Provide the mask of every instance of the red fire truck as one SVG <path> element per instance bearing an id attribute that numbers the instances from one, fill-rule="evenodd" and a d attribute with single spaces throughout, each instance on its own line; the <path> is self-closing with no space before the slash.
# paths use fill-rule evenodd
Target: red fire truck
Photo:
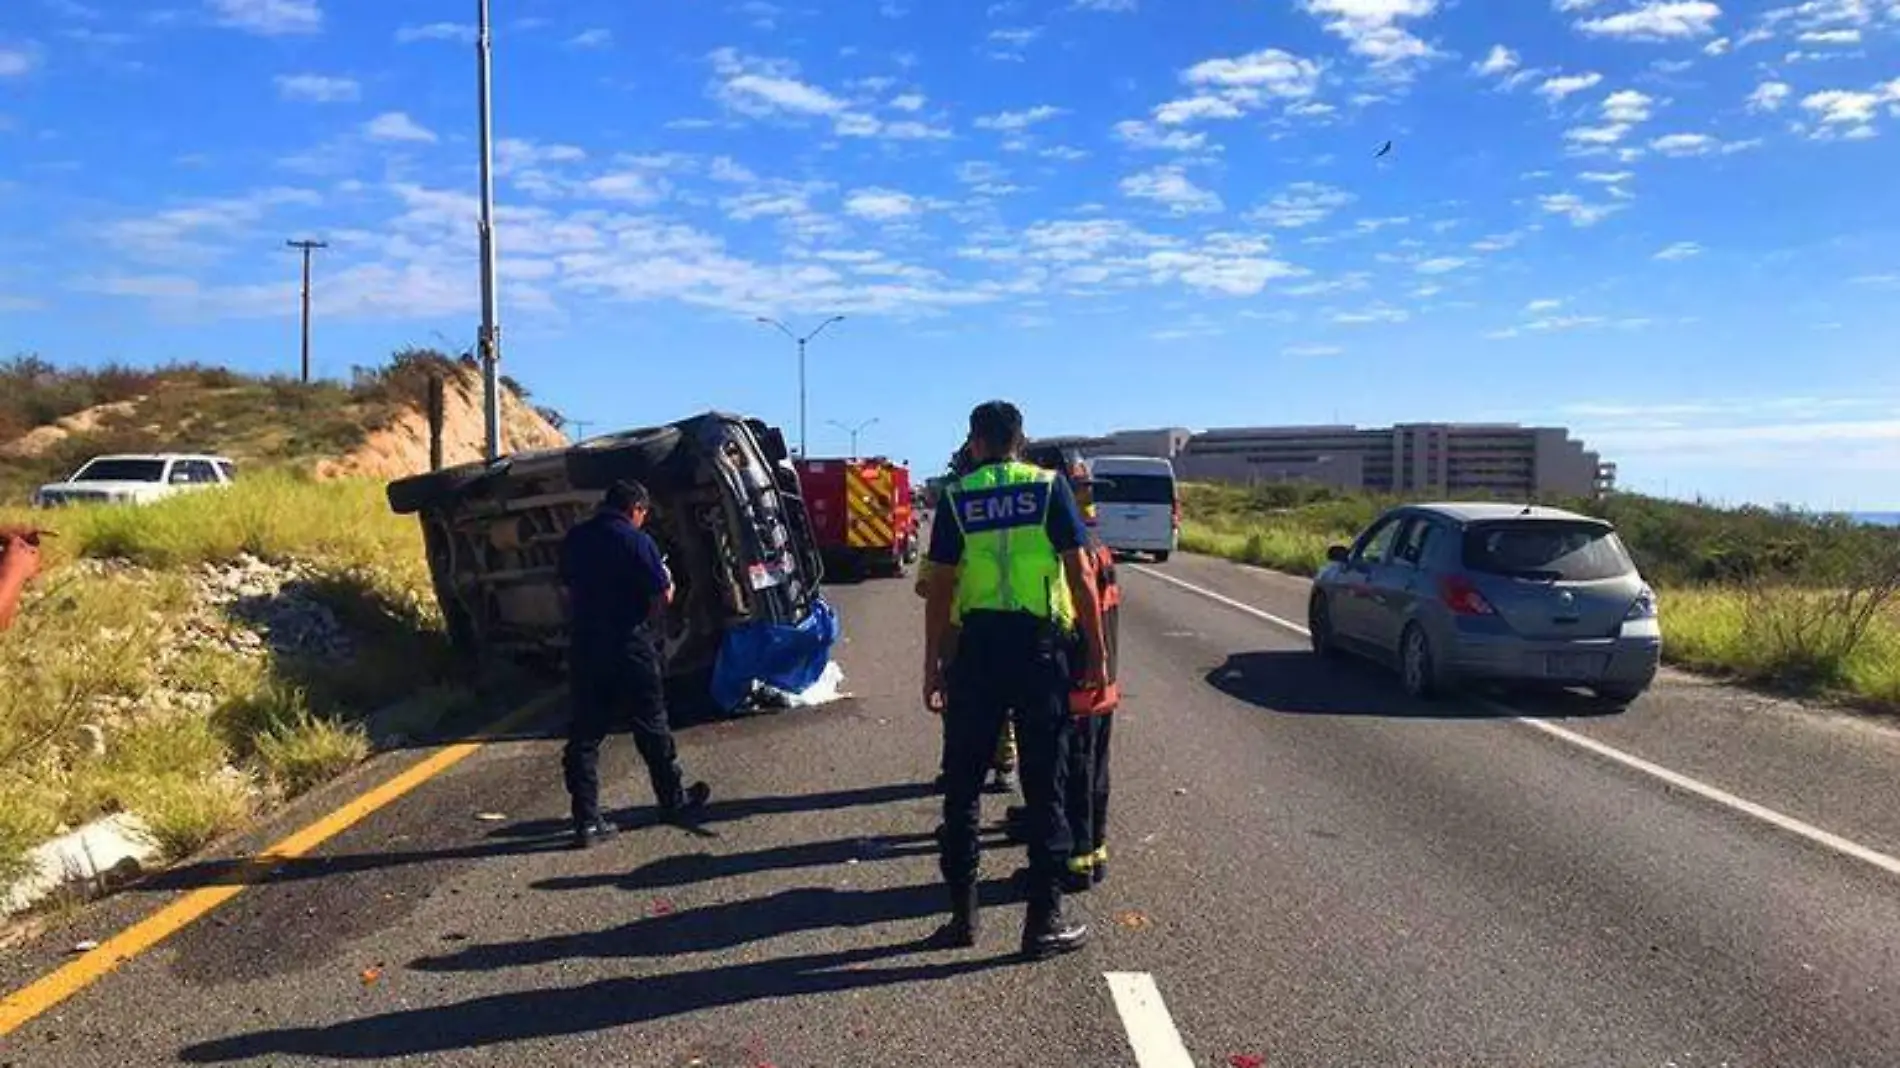
<path id="1" fill-rule="evenodd" d="M 909 468 L 882 457 L 858 459 L 814 458 L 794 461 L 817 545 L 827 560 L 839 570 L 891 577 L 900 576 L 918 554 L 917 529 Z"/>

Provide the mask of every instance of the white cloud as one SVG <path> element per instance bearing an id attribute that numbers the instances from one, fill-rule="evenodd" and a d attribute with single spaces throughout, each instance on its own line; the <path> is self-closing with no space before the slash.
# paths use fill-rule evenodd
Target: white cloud
<path id="1" fill-rule="evenodd" d="M 321 32 L 323 17 L 317 0 L 208 0 L 208 4 L 220 25 L 264 36 L 311 34 Z"/>
<path id="2" fill-rule="evenodd" d="M 1525 307 L 1525 313 L 1534 315 L 1554 311 L 1562 306 L 1564 302 L 1562 299 L 1548 298 L 1543 298 L 1530 301 Z"/>
<path id="3" fill-rule="evenodd" d="M 1243 113 L 1241 109 L 1225 98 L 1214 96 L 1197 96 L 1168 102 L 1157 107 L 1154 112 L 1154 120 L 1164 125 L 1178 125 L 1205 119 L 1231 119 L 1240 117 Z"/>
<path id="4" fill-rule="evenodd" d="M 1605 185 L 1619 185 L 1629 181 L 1635 177 L 1634 172 L 1628 171 L 1611 172 L 1585 171 L 1578 176 L 1580 180 Z"/>
<path id="5" fill-rule="evenodd" d="M 1119 185 L 1123 194 L 1132 198 L 1149 200 L 1164 206 L 1176 215 L 1220 211 L 1223 205 L 1217 194 L 1194 185 L 1180 166 L 1161 166 L 1123 178 Z"/>
<path id="6" fill-rule="evenodd" d="M 173 265 L 208 262 L 224 252 L 226 243 L 253 232 L 273 211 L 281 208 L 321 206 L 322 197 L 310 190 L 274 186 L 233 197 L 201 200 L 141 217 L 116 221 L 103 227 L 104 236 L 135 258 Z"/>
<path id="7" fill-rule="evenodd" d="M 281 98 L 288 100 L 318 103 L 351 102 L 359 100 L 361 95 L 360 86 L 354 79 L 307 74 L 299 75 L 280 75 L 274 79 Z"/>
<path id="8" fill-rule="evenodd" d="M 715 50 L 709 57 L 718 78 L 712 91 L 715 98 L 732 110 L 754 118 L 788 113 L 802 116 L 834 116 L 846 110 L 846 102 L 822 89 L 791 77 L 796 68 L 787 63 L 744 56 L 728 47 Z"/>
<path id="9" fill-rule="evenodd" d="M 1746 100 L 1750 111 L 1767 112 L 1777 111 L 1792 93 L 1792 87 L 1786 83 L 1771 81 L 1759 84 Z"/>
<path id="10" fill-rule="evenodd" d="M 422 126 L 404 112 L 397 111 L 382 114 L 364 124 L 363 132 L 370 140 L 390 142 L 434 143 L 439 139 L 435 133 Z"/>
<path id="11" fill-rule="evenodd" d="M 1352 203 L 1355 198 L 1352 193 L 1315 182 L 1300 182 L 1292 185 L 1265 204 L 1246 215 L 1249 220 L 1280 228 L 1298 228 L 1322 222 L 1338 210 Z"/>
<path id="12" fill-rule="evenodd" d="M 1486 58 L 1472 67 L 1474 73 L 1484 76 L 1501 76 L 1509 74 L 1518 69 L 1520 65 L 1520 58 L 1514 51 L 1500 44 L 1493 46 Z"/>
<path id="13" fill-rule="evenodd" d="M 1589 89 L 1599 84 L 1603 79 L 1601 74 L 1593 72 L 1583 74 L 1551 77 L 1540 84 L 1535 91 L 1553 103 L 1559 102 L 1569 95 Z"/>
<path id="14" fill-rule="evenodd" d="M 404 26 L 396 30 L 395 39 L 400 43 L 411 43 L 421 41 L 450 41 L 462 43 L 473 43 L 477 35 L 476 26 L 449 22 L 436 22 L 422 25 Z"/>
<path id="15" fill-rule="evenodd" d="M 1332 315 L 1332 322 L 1344 325 L 1362 325 L 1380 323 L 1389 323 L 1393 324 L 1407 322 L 1411 317 L 1409 311 L 1384 304 L 1375 304 L 1364 309 L 1346 312 L 1337 312 Z"/>
<path id="16" fill-rule="evenodd" d="M 1652 98 L 1642 92 L 1634 90 L 1621 90 L 1610 95 L 1602 102 L 1602 113 L 1605 119 L 1613 123 L 1637 124 L 1647 121 L 1651 115 L 1650 106 L 1653 102 Z"/>
<path id="17" fill-rule="evenodd" d="M 1721 14 L 1721 7 L 1707 0 L 1652 0 L 1630 11 L 1577 23 L 1575 28 L 1588 35 L 1651 41 L 1708 36 L 1713 32 L 1713 23 Z"/>
<path id="18" fill-rule="evenodd" d="M 927 102 L 925 96 L 920 93 L 906 93 L 893 98 L 889 102 L 889 106 L 897 111 L 915 112 L 921 110 Z"/>
<path id="19" fill-rule="evenodd" d="M 1075 9 L 1109 13 L 1128 13 L 1137 10 L 1139 0 L 1073 0 L 1071 7 Z"/>
<path id="20" fill-rule="evenodd" d="M 1419 273 L 1430 275 L 1437 275 L 1453 272 L 1466 266 L 1473 261 L 1464 258 L 1454 257 L 1436 257 L 1421 262 L 1415 265 L 1414 269 Z"/>
<path id="21" fill-rule="evenodd" d="M 1704 54 L 1713 57 L 1717 57 L 1727 54 L 1732 49 L 1732 43 L 1728 37 L 1721 37 L 1707 43 L 1703 48 Z"/>
<path id="22" fill-rule="evenodd" d="M 582 187 L 586 194 L 598 199 L 640 205 L 656 203 L 665 196 L 666 186 L 664 182 L 645 172 L 637 170 L 624 170 L 597 176 L 583 183 Z"/>
<path id="23" fill-rule="evenodd" d="M 1020 61 L 1024 59 L 1024 50 L 1043 35 L 1041 27 L 1015 27 L 992 30 L 986 37 L 990 47 L 986 54 L 988 58 L 1009 61 Z"/>
<path id="24" fill-rule="evenodd" d="M 1484 253 L 1495 253 L 1509 250 L 1517 245 L 1522 239 L 1522 235 L 1518 233 L 1505 233 L 1489 235 L 1475 242 L 1470 246 L 1473 251 Z"/>
<path id="25" fill-rule="evenodd" d="M 1182 80 L 1189 85 L 1252 89 L 1275 97 L 1294 99 L 1310 97 L 1317 90 L 1321 69 L 1317 63 L 1276 49 L 1266 49 L 1236 57 L 1207 59 L 1182 72 Z"/>
<path id="26" fill-rule="evenodd" d="M 1366 58 L 1376 67 L 1388 67 L 1410 61 L 1428 61 L 1440 54 L 1424 41 L 1399 25 L 1401 21 L 1426 18 L 1436 12 L 1439 0 L 1299 0 L 1308 13 L 1325 20 L 1325 29 L 1348 42 L 1352 52 Z"/>
<path id="27" fill-rule="evenodd" d="M 21 77 L 30 73 L 38 66 L 39 54 L 37 49 L 22 47 L 0 47 L 0 78 Z"/>
<path id="28" fill-rule="evenodd" d="M 979 117 L 972 123 L 976 128 L 1000 131 L 1019 131 L 1067 113 L 1065 109 L 1049 105 L 1038 105 L 1024 110 Z"/>
<path id="29" fill-rule="evenodd" d="M 1879 108 L 1885 103 L 1894 114 L 1900 114 L 1900 77 L 1892 81 L 1876 86 L 1870 91 L 1828 90 L 1811 94 L 1801 100 L 1801 108 L 1815 116 L 1821 125 L 1813 134 L 1817 137 L 1844 137 L 1850 139 L 1872 138 L 1877 132 L 1874 124 L 1879 116 Z"/>
<path id="30" fill-rule="evenodd" d="M 1341 346 L 1324 344 L 1300 344 L 1285 347 L 1281 351 L 1282 356 L 1290 358 L 1322 358 L 1342 355 L 1345 351 Z"/>
<path id="31" fill-rule="evenodd" d="M 1190 133 L 1184 130 L 1170 130 L 1164 133 L 1158 131 L 1149 123 L 1138 120 L 1125 120 L 1115 125 L 1114 132 L 1119 139 L 1130 146 L 1139 149 L 1185 152 L 1201 149 L 1206 145 L 1207 137 L 1205 133 Z"/>
<path id="32" fill-rule="evenodd" d="M 748 184 L 757 181 L 757 175 L 747 167 L 728 157 L 722 156 L 715 158 L 709 167 L 708 176 L 716 181 L 738 184 Z"/>
<path id="33" fill-rule="evenodd" d="M 1539 196 L 1539 207 L 1547 213 L 1561 215 L 1569 219 L 1573 226 L 1580 227 L 1593 226 L 1623 208 L 1622 204 L 1595 204 L 1587 202 L 1575 194 L 1566 192 Z"/>
<path id="34" fill-rule="evenodd" d="M 569 47 L 585 49 L 595 49 L 608 47 L 613 41 L 613 35 L 611 30 L 604 28 L 590 28 L 575 35 L 566 42 Z"/>
<path id="35" fill-rule="evenodd" d="M 908 194 L 884 188 L 871 187 L 854 191 L 845 200 L 844 209 L 847 213 L 860 218 L 876 221 L 888 221 L 914 215 L 920 210 L 917 199 Z"/>
<path id="36" fill-rule="evenodd" d="M 886 138 L 896 140 L 948 140 L 952 135 L 949 130 L 912 120 L 884 123 L 879 133 Z"/>
<path id="37" fill-rule="evenodd" d="M 1649 148 L 1665 156 L 1680 158 L 1702 156 L 1714 154 L 1730 154 L 1758 147 L 1762 143 L 1758 140 L 1726 142 L 1707 134 L 1678 133 L 1659 137 L 1649 142 Z"/>
<path id="38" fill-rule="evenodd" d="M 1620 142 L 1629 132 L 1631 128 L 1629 124 L 1614 123 L 1603 126 L 1587 127 L 1577 127 L 1564 131 L 1566 140 L 1579 144 L 1591 146 L 1609 146 Z"/>
<path id="39" fill-rule="evenodd" d="M 1798 40 L 1805 43 L 1828 45 L 1853 45 L 1861 43 L 1862 35 L 1858 29 L 1840 29 L 1842 30 L 1810 31 L 1799 34 Z"/>
<path id="40" fill-rule="evenodd" d="M 1686 241 L 1672 244 L 1657 252 L 1653 258 L 1663 261 L 1679 261 L 1689 259 L 1701 254 L 1705 250 L 1699 243 Z"/>

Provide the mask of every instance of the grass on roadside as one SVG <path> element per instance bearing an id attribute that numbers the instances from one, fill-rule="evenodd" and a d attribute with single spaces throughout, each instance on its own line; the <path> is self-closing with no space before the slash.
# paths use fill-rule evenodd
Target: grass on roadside
<path id="1" fill-rule="evenodd" d="M 81 507 L 51 512 L 0 511 L 0 521 L 52 526 L 59 536 L 44 541 L 46 566 L 16 627 L 0 640 L 0 884 L 17 875 L 21 853 L 59 830 L 117 810 L 139 815 L 167 856 L 185 855 L 240 825 L 261 806 L 303 792 L 366 758 L 371 745 L 358 720 L 373 709 L 447 681 L 450 667 L 415 523 L 389 513 L 378 482 L 318 482 L 267 472 L 228 489 L 181 496 L 140 508 Z M 327 607 L 350 634 L 357 655 L 347 664 L 242 653 L 208 634 L 191 574 L 203 565 L 229 563 L 245 553 L 272 562 L 300 561 L 317 571 L 301 592 Z"/>

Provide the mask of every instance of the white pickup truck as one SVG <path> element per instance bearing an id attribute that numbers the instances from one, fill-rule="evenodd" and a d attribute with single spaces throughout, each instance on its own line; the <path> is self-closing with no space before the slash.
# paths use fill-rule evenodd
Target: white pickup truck
<path id="1" fill-rule="evenodd" d="M 105 455 L 91 459 L 66 481 L 44 485 L 34 494 L 33 503 L 41 507 L 88 503 L 144 504 L 180 493 L 230 485 L 235 479 L 235 465 L 226 457 L 194 454 Z"/>

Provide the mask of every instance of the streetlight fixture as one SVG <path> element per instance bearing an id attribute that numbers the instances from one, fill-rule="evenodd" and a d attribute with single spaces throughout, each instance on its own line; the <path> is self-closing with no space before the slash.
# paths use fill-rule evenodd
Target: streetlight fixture
<path id="1" fill-rule="evenodd" d="M 858 442 L 860 433 L 880 421 L 876 416 L 853 426 L 836 420 L 827 420 L 828 424 L 841 430 L 849 435 L 851 444 L 850 449 L 850 458 L 854 460 L 859 459 Z"/>
<path id="2" fill-rule="evenodd" d="M 799 403 L 799 452 L 801 457 L 808 456 L 807 440 L 806 361 L 805 356 L 807 343 L 821 333 L 831 324 L 844 321 L 845 315 L 836 315 L 827 319 L 806 335 L 800 336 L 782 322 L 768 317 L 755 317 L 758 323 L 775 327 L 796 343 L 798 355 Z"/>

